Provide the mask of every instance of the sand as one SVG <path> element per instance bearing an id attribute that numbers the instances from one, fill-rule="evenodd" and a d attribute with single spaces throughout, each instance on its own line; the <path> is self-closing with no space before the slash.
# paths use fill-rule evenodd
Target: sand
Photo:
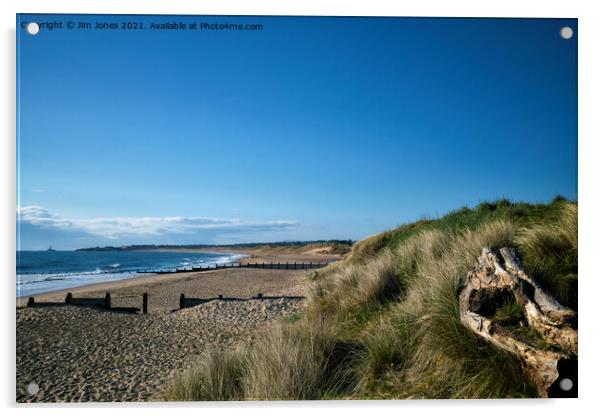
<path id="1" fill-rule="evenodd" d="M 106 292 L 111 292 L 112 306 L 141 307 L 143 292 L 149 293 L 149 314 L 122 313 L 89 306 L 56 305 L 17 309 L 17 402 L 120 401 L 161 400 L 162 387 L 176 374 L 193 365 L 202 353 L 211 348 L 226 349 L 251 339 L 271 324 L 286 316 L 300 312 L 307 289 L 306 270 L 231 269 L 211 271 L 148 276 L 113 282 L 103 283 L 35 296 L 36 302 L 63 302 L 68 291 L 76 298 L 103 298 Z M 178 310 L 180 292 L 194 298 L 208 298 L 220 295 L 244 300 L 217 300 Z M 41 388 L 36 395 L 27 395 L 26 386 L 34 381 Z M 269 298 L 245 300 L 259 294 Z M 18 305 L 25 305 L 24 299 L 18 299 Z"/>

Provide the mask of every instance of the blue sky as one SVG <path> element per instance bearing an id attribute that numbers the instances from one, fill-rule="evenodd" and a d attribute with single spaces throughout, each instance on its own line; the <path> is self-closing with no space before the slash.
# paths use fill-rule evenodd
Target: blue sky
<path id="1" fill-rule="evenodd" d="M 19 245 L 20 249 L 75 248 L 89 245 L 225 243 L 342 238 L 357 239 L 423 216 L 436 216 L 458 207 L 500 197 L 531 202 L 548 201 L 556 195 L 577 198 L 577 21 L 573 19 L 474 19 L 213 17 L 20 15 L 21 21 L 141 22 L 147 26 L 165 21 L 262 24 L 262 31 L 157 30 L 43 30 L 33 37 L 18 29 L 18 115 Z M 572 26 L 575 36 L 567 41 L 558 34 L 562 26 Z"/>

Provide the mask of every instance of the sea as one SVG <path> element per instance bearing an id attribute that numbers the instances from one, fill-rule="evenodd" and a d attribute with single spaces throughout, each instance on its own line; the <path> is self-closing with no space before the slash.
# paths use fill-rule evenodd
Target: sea
<path id="1" fill-rule="evenodd" d="M 16 256 L 17 271 L 16 292 L 17 297 L 27 296 L 65 289 L 96 283 L 127 279 L 140 275 L 136 270 L 156 270 L 182 268 L 204 267 L 237 261 L 245 255 L 226 253 L 179 252 L 139 251 L 17 251 Z"/>

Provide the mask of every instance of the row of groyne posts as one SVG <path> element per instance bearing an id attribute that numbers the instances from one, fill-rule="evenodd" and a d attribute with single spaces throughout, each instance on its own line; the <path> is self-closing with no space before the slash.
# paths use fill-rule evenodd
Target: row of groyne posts
<path id="1" fill-rule="evenodd" d="M 111 305 L 111 293 L 106 293 L 104 298 L 74 298 L 72 293 L 67 293 L 64 304 L 66 305 L 89 306 L 93 306 L 120 312 L 135 313 L 140 312 L 140 308 L 132 307 L 116 307 Z M 218 294 L 217 297 L 207 298 L 196 298 L 186 297 L 184 293 L 181 293 L 179 299 L 179 308 L 172 310 L 174 311 L 216 300 L 227 301 L 235 301 L 258 300 L 282 298 L 293 299 L 301 299 L 304 297 L 298 296 L 264 296 L 261 292 L 249 299 L 241 298 L 224 297 L 222 294 Z M 53 306 L 62 305 L 62 303 L 48 302 L 36 302 L 34 297 L 28 297 L 27 307 L 32 307 Z M 142 293 L 142 314 L 148 314 L 148 309 L 149 297 L 148 293 Z"/>
<path id="2" fill-rule="evenodd" d="M 243 263 L 230 263 L 216 264 L 212 266 L 187 267 L 183 268 L 153 269 L 139 269 L 133 270 L 133 272 L 140 273 L 151 273 L 156 274 L 177 273 L 192 272 L 216 270 L 220 269 L 241 268 L 270 269 L 289 270 L 301 270 L 322 268 L 334 262 L 334 260 L 322 262 L 289 262 L 283 263 L 279 262 Z"/>
<path id="3" fill-rule="evenodd" d="M 163 270 L 155 271 L 136 271 L 139 273 L 156 273 L 154 274 L 212 270 L 241 267 L 248 268 L 273 269 L 312 269 L 326 267 L 330 262 L 311 263 L 298 263 L 246 263 L 242 264 L 236 263 L 231 263 L 219 265 L 217 264 L 213 267 L 209 267 L 186 269 L 179 269 L 168 271 Z M 106 293 L 104 298 L 74 298 L 71 292 L 66 294 L 64 305 L 90 306 L 94 306 L 121 312 L 138 313 L 141 309 L 143 315 L 148 313 L 149 296 L 146 292 L 142 294 L 142 308 L 130 307 L 116 307 L 111 305 L 111 293 Z M 215 300 L 247 300 L 249 299 L 229 298 L 225 298 L 221 293 L 217 297 L 209 298 L 187 298 L 183 292 L 179 298 L 179 308 L 174 310 L 182 309 Z M 45 302 L 36 302 L 34 297 L 28 297 L 27 307 L 46 306 L 52 306 L 59 305 L 59 303 Z M 264 297 L 262 293 L 258 293 L 253 299 L 267 299 L 270 297 Z"/>
<path id="4" fill-rule="evenodd" d="M 87 306 L 93 306 L 120 312 L 125 312 L 136 313 L 140 311 L 140 308 L 132 307 L 116 307 L 111 304 L 111 294 L 107 292 L 103 298 L 74 298 L 72 293 L 70 292 L 66 294 L 64 305 Z M 61 305 L 64 303 L 48 302 L 36 302 L 34 297 L 29 297 L 27 303 L 27 307 L 37 307 Z M 142 313 L 147 315 L 148 311 L 149 296 L 148 293 L 142 293 Z"/>

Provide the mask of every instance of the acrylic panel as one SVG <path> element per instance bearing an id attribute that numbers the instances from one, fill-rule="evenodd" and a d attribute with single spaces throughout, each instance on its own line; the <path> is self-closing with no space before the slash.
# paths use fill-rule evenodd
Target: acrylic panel
<path id="1" fill-rule="evenodd" d="M 18 14 L 17 19 L 17 138 L 16 402 L 201 401 L 577 397 L 578 250 L 577 241 L 577 19 L 543 19 L 370 17 Z"/>

